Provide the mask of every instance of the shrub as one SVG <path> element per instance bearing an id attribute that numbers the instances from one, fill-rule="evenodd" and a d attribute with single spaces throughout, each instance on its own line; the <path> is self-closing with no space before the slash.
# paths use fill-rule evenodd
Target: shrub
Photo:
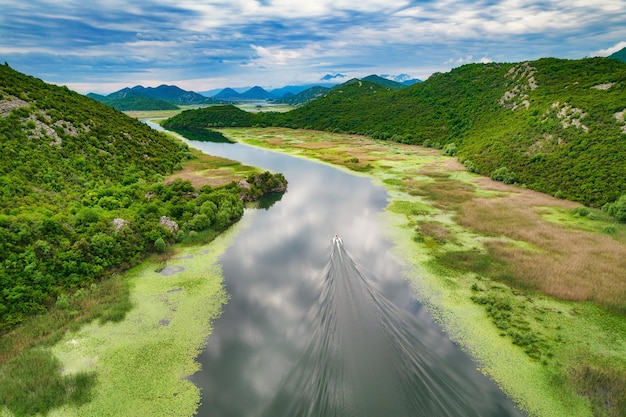
<path id="1" fill-rule="evenodd" d="M 587 207 L 576 207 L 570 211 L 572 215 L 576 216 L 585 217 L 589 215 L 590 211 Z"/>
<path id="2" fill-rule="evenodd" d="M 457 152 L 457 147 L 455 143 L 450 143 L 446 145 L 445 145 L 443 149 L 444 155 L 453 156 L 455 156 Z"/>
<path id="3" fill-rule="evenodd" d="M 626 223 L 626 194 L 623 194 L 617 201 L 613 203 L 609 203 L 604 205 L 602 209 L 612 216 L 620 222 Z"/>
<path id="4" fill-rule="evenodd" d="M 615 226 L 605 226 L 603 229 L 603 233 L 610 234 L 615 234 L 617 230 Z"/>
<path id="5" fill-rule="evenodd" d="M 478 173 L 478 169 L 475 165 L 471 160 L 465 160 L 463 163 L 467 169 L 471 172 L 476 173 Z"/>
<path id="6" fill-rule="evenodd" d="M 154 243 L 155 250 L 160 253 L 164 253 L 167 247 L 167 246 L 163 238 L 160 237 L 156 239 Z"/>
<path id="7" fill-rule="evenodd" d="M 28 349 L 1 367 L 0 372 L 0 401 L 14 416 L 27 416 L 34 415 L 39 413 L 45 415 L 52 409 L 68 403 L 79 405 L 89 401 L 92 389 L 95 384 L 95 374 L 89 373 L 80 373 L 73 375 L 63 375 L 61 362 L 50 353 L 42 349 Z"/>
<path id="8" fill-rule="evenodd" d="M 492 172 L 490 178 L 497 181 L 501 181 L 506 184 L 512 184 L 517 181 L 517 177 L 515 173 L 509 171 L 507 167 L 501 167 Z"/>

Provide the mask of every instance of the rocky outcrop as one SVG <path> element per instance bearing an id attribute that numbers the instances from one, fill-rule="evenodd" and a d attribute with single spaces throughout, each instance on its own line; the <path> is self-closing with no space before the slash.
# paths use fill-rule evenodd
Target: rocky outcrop
<path id="1" fill-rule="evenodd" d="M 28 107 L 29 103 L 14 96 L 8 95 L 0 99 L 0 116 L 7 117 L 13 109 L 24 107 Z"/>
<path id="2" fill-rule="evenodd" d="M 284 193 L 287 189 L 287 181 L 282 174 L 272 174 L 266 171 L 266 172 L 259 174 L 255 174 L 249 177 L 245 180 L 240 181 L 238 184 L 241 190 L 240 197 L 244 202 L 256 201 L 264 195 L 272 193 Z"/>
<path id="3" fill-rule="evenodd" d="M 127 220 L 120 218 L 114 218 L 112 222 L 113 225 L 116 233 L 120 232 L 125 226 L 129 226 L 130 224 Z"/>
<path id="4" fill-rule="evenodd" d="M 168 229 L 171 233 L 175 233 L 179 230 L 179 226 L 176 221 L 173 220 L 166 216 L 161 216 L 160 219 L 160 224 L 164 227 Z"/>

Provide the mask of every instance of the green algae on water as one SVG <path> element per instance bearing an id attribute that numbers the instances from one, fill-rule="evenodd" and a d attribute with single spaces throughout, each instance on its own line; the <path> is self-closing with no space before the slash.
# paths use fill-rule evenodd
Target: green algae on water
<path id="1" fill-rule="evenodd" d="M 133 308 L 122 322 L 102 325 L 93 323 L 69 334 L 52 348 L 52 352 L 62 361 L 64 373 L 95 372 L 97 380 L 91 402 L 78 407 L 68 405 L 52 411 L 48 416 L 193 416 L 200 401 L 200 390 L 187 378 L 201 368 L 195 359 L 205 345 L 212 328 L 212 323 L 221 313 L 223 306 L 228 300 L 218 259 L 230 244 L 235 235 L 248 223 L 253 211 L 247 211 L 239 223 L 207 245 L 183 248 L 164 265 L 153 262 L 146 262 L 128 272 L 126 279 L 130 280 Z"/>

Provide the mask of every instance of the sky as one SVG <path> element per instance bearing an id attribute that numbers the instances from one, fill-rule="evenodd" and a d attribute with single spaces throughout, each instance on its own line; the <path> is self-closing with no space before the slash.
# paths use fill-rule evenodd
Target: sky
<path id="1" fill-rule="evenodd" d="M 343 74 L 335 82 L 375 74 L 406 74 L 424 80 L 435 72 L 444 72 L 467 63 L 486 62 L 518 62 L 548 57 L 575 59 L 593 56 L 606 56 L 626 46 L 626 0 L 221 0 L 0 0 L 0 61 L 23 73 L 84 93 L 91 92 L 105 94 L 136 85 L 151 87 L 167 84 L 198 92 L 227 87 L 237 88 L 257 85 L 267 89 L 320 82 L 325 75 Z"/>

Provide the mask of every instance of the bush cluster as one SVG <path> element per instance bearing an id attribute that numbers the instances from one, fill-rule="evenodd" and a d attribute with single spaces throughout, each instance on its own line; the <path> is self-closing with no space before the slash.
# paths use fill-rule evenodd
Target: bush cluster
<path id="1" fill-rule="evenodd" d="M 136 184 L 105 187 L 88 193 L 80 203 L 71 204 L 68 212 L 46 213 L 21 213 L 17 215 L 0 215 L 0 251 L 3 261 L 0 267 L 3 282 L 0 298 L 0 329 L 6 329 L 20 322 L 28 315 L 43 311 L 63 294 L 74 291 L 102 278 L 113 270 L 126 268 L 137 263 L 150 252 L 164 252 L 169 244 L 185 238 L 191 231 L 220 230 L 235 222 L 243 214 L 243 203 L 240 197 L 240 188 L 235 185 L 217 188 L 205 186 L 197 190 L 187 181 L 177 180 L 170 184 L 140 185 Z M 178 228 L 171 228 L 162 222 L 164 217 L 176 223 Z"/>

